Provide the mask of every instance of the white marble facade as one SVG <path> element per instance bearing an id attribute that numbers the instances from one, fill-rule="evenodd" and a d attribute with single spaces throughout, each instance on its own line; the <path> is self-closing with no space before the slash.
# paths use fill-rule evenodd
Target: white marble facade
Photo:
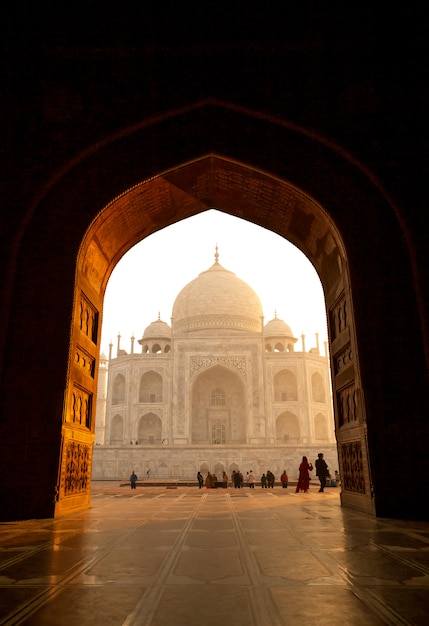
<path id="1" fill-rule="evenodd" d="M 141 348 L 136 352 L 133 337 L 129 353 L 120 347 L 119 338 L 116 357 L 102 357 L 100 363 L 96 423 L 96 441 L 93 460 L 93 479 L 127 479 L 133 468 L 142 479 L 150 468 L 151 478 L 193 480 L 198 470 L 231 473 L 234 468 L 245 472 L 252 468 L 257 476 L 270 469 L 278 477 L 285 467 L 292 479 L 304 454 L 313 462 L 319 452 L 323 452 L 332 472 L 338 468 L 327 353 L 320 354 L 317 334 L 314 347 L 306 352 L 304 336 L 301 340 L 302 351 L 295 351 L 297 341 L 288 325 L 276 317 L 264 325 L 261 301 L 251 287 L 220 265 L 216 249 L 215 264 L 183 288 L 175 300 L 170 325 L 159 319 L 147 327 L 138 343 Z"/>

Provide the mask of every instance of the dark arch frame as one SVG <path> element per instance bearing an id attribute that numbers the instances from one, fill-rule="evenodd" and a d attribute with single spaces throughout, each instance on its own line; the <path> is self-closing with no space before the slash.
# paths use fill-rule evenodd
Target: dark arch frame
<path id="1" fill-rule="evenodd" d="M 210 207 L 216 208 L 244 218 L 280 234 L 299 246 L 314 264 L 323 281 L 328 307 L 343 309 L 337 282 L 325 279 L 337 270 L 339 255 L 343 259 L 349 299 L 347 311 L 353 321 L 350 339 L 355 349 L 348 352 L 347 340 L 330 335 L 331 353 L 340 355 L 332 367 L 337 368 L 338 385 L 347 386 L 349 366 L 340 371 L 339 363 L 351 358 L 354 372 L 365 390 L 365 403 L 358 393 L 357 408 L 363 430 L 355 440 L 362 441 L 366 470 L 370 455 L 372 474 L 368 494 L 344 502 L 386 516 L 422 516 L 418 494 L 407 494 L 407 506 L 397 501 L 397 471 L 388 468 L 411 464 L 414 458 L 424 457 L 424 438 L 417 442 L 404 438 L 404 412 L 412 420 L 423 425 L 419 407 L 403 398 L 392 398 L 391 388 L 400 380 L 423 399 L 424 375 L 411 375 L 411 371 L 425 371 L 424 352 L 419 347 L 420 321 L 406 234 L 391 205 L 374 180 L 350 158 L 305 130 L 215 101 L 203 103 L 153 119 L 108 139 L 78 159 L 50 184 L 34 206 L 15 244 L 8 271 L 9 283 L 6 298 L 10 321 L 2 327 L 5 350 L 24 354 L 25 346 L 31 345 L 34 353 L 45 359 L 42 372 L 37 362 L 27 367 L 33 383 L 25 399 L 17 392 L 21 361 L 12 359 L 3 376 L 3 404 L 14 407 L 19 435 L 8 429 L 2 432 L 4 442 L 15 450 L 15 464 L 9 464 L 6 453 L 4 481 L 12 486 L 16 463 L 26 463 L 27 437 L 34 436 L 33 447 L 38 469 L 27 486 L 36 496 L 18 504 L 11 489 L 4 494 L 9 518 L 47 516 L 89 504 L 89 493 L 66 503 L 61 496 L 61 452 L 65 446 L 64 425 L 71 379 L 88 386 L 84 373 L 73 369 L 78 345 L 98 360 L 98 341 L 76 337 L 76 294 L 81 287 L 97 313 L 101 315 L 103 291 L 113 267 L 130 246 L 156 230 Z M 246 171 L 295 191 L 304 201 L 294 203 L 294 219 L 286 220 L 281 202 L 275 211 L 263 192 L 243 199 L 243 186 L 234 184 L 240 171 Z M 152 193 L 142 195 L 134 216 L 144 213 L 143 222 L 135 223 L 131 212 L 118 213 L 119 227 L 109 232 L 108 243 L 98 246 L 96 227 L 108 217 L 109 206 L 123 207 L 142 190 L 141 181 L 146 181 Z M 304 199 L 310 199 L 340 236 L 334 244 L 318 232 L 316 249 L 306 248 L 315 222 Z M 403 315 L 389 315 L 394 307 L 407 307 L 410 343 L 416 346 L 410 354 L 403 350 L 402 325 Z M 223 186 L 229 190 L 227 197 L 221 192 L 214 162 L 227 164 Z M 33 270 L 42 255 L 49 270 L 49 278 Z M 23 417 L 29 402 L 33 408 L 30 427 Z M 18 313 L 31 306 L 31 323 Z M 81 433 L 88 447 L 92 446 L 92 433 Z M 48 310 L 49 333 L 35 332 L 45 326 Z M 399 372 L 391 366 L 400 357 L 402 366 Z M 36 434 L 40 423 L 47 423 L 43 435 Z M 20 288 L 25 284 L 32 284 L 31 292 Z M 46 371 L 53 373 L 47 386 Z M 214 174 L 203 178 L 204 169 Z M 54 500 L 56 485 L 60 495 Z M 44 241 L 53 242 L 47 249 Z"/>
<path id="2" fill-rule="evenodd" d="M 75 362 L 73 356 L 84 339 L 76 313 L 82 309 L 82 300 L 92 303 L 92 316 L 101 316 L 105 286 L 116 261 L 116 249 L 126 250 L 144 237 L 143 233 L 148 227 L 148 217 L 153 220 L 180 210 L 179 218 L 187 217 L 212 207 L 240 216 L 244 216 L 261 226 L 266 224 L 262 217 L 270 216 L 271 228 L 281 220 L 282 227 L 277 226 L 276 232 L 290 240 L 304 252 L 318 271 L 324 290 L 328 313 L 331 349 L 337 341 L 338 349 L 333 348 L 333 370 L 346 349 L 349 354 L 358 355 L 347 261 L 342 239 L 335 225 L 315 199 L 290 183 L 245 164 L 212 153 L 135 185 L 110 202 L 91 224 L 82 243 L 77 261 L 75 307 L 71 347 L 71 363 Z M 348 476 L 348 492 L 343 491 L 342 500 L 347 504 L 372 512 L 374 507 L 372 482 L 367 444 L 367 434 L 365 407 L 363 400 L 358 361 L 354 356 L 343 370 L 339 379 L 334 377 L 334 412 L 339 413 L 336 422 L 341 428 L 337 429 L 340 473 Z M 70 397 L 76 384 L 75 368 L 71 367 L 65 407 L 62 443 L 64 449 L 71 445 L 70 436 L 74 425 L 70 421 Z M 62 482 L 66 481 L 64 464 L 60 473 L 58 512 L 68 507 L 63 494 Z M 362 495 L 361 485 L 365 485 L 365 491 Z M 149 206 L 153 215 L 147 215 Z M 117 244 L 112 247 L 112 237 Z"/>

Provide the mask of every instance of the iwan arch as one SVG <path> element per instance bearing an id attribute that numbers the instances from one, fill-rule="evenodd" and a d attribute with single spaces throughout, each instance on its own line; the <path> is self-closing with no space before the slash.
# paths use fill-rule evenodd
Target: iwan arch
<path id="1" fill-rule="evenodd" d="M 138 241 L 142 226 L 135 214 L 145 216 L 145 206 L 160 208 L 165 203 L 168 213 L 173 206 L 186 205 L 189 215 L 214 206 L 219 209 L 233 211 L 237 215 L 251 217 L 250 210 L 260 213 L 270 213 L 273 221 L 277 212 L 282 215 L 285 229 L 280 232 L 304 251 L 316 267 L 324 283 L 330 317 L 331 337 L 335 337 L 340 347 L 333 356 L 337 380 L 341 380 L 341 386 L 336 392 L 336 407 L 339 423 L 338 432 L 344 433 L 340 449 L 340 470 L 350 493 L 343 492 L 343 501 L 370 511 L 373 505 L 365 430 L 365 418 L 359 419 L 361 386 L 356 365 L 351 355 L 356 354 L 351 300 L 345 252 L 338 233 L 324 210 L 306 194 L 290 184 L 249 167 L 215 155 L 211 155 L 182 166 L 155 179 L 137 185 L 112 202 L 93 223 L 83 244 L 79 258 L 78 271 L 82 277 L 81 295 L 77 302 L 79 317 L 85 305 L 82 300 L 93 303 L 87 317 L 96 318 L 98 309 L 93 291 L 98 293 L 105 288 L 106 279 L 112 269 L 107 265 L 102 242 L 109 240 L 111 231 L 118 231 L 117 219 L 128 223 L 138 223 L 138 230 L 135 236 L 127 230 L 126 235 L 134 243 Z M 201 421 L 195 414 L 187 426 L 173 424 L 173 430 L 177 448 L 176 453 L 181 457 L 180 442 L 184 445 L 207 438 L 207 434 L 200 433 Z M 76 418 L 72 405 L 68 413 L 72 420 L 64 424 L 64 440 L 74 452 L 76 445 Z M 60 486 L 60 497 L 57 507 L 61 511 L 61 495 L 64 489 L 64 501 L 73 501 L 75 489 L 67 484 L 67 464 L 72 452 L 63 456 L 63 473 L 64 487 Z M 245 432 L 252 429 L 245 421 L 243 389 L 241 395 L 241 418 L 234 421 L 234 428 L 243 431 L 236 434 L 237 440 L 245 442 Z M 225 389 L 228 385 L 225 378 L 239 377 L 223 365 L 217 366 L 218 386 Z M 120 374 L 115 381 L 114 394 L 118 396 L 118 404 L 122 403 L 128 380 Z M 78 353 L 82 340 L 82 330 L 79 319 L 72 351 Z M 80 392 L 73 385 L 68 388 L 72 404 Z M 215 280 L 219 272 L 213 271 L 218 261 L 210 271 L 203 274 Z M 216 368 L 207 370 L 207 375 L 216 380 Z M 180 415 L 185 407 L 176 407 L 174 413 Z M 113 429 L 117 424 L 120 416 L 116 415 L 113 421 Z M 79 369 L 79 357 L 75 361 Z M 204 373 L 199 384 L 203 384 Z M 177 401 L 182 397 L 178 392 Z"/>
<path id="2" fill-rule="evenodd" d="M 371 178 L 343 154 L 298 130 L 257 115 L 209 102 L 146 124 L 115 137 L 85 156 L 52 184 L 29 217 L 20 244 L 27 247 L 27 263 L 16 262 L 22 283 L 32 278 L 32 293 L 57 310 L 42 338 L 31 335 L 34 347 L 46 354 L 47 363 L 58 365 L 58 375 L 47 383 L 34 365 L 35 384 L 44 382 L 33 395 L 32 409 L 27 421 L 28 433 L 8 431 L 3 440 L 14 451 L 16 464 L 6 463 L 6 517 L 39 517 L 62 514 L 89 505 L 95 398 L 103 295 L 110 274 L 118 260 L 131 246 L 159 228 L 213 207 L 275 231 L 299 247 L 314 264 L 324 287 L 329 323 L 336 428 L 343 485 L 342 504 L 383 516 L 421 516 L 416 494 L 408 493 L 396 498 L 398 486 L 396 467 L 414 457 L 418 446 L 406 432 L 402 399 L 393 402 L 382 379 L 389 374 L 389 359 L 400 354 L 403 343 L 395 316 L 383 318 L 382 311 L 394 311 L 396 292 L 412 300 L 412 276 L 405 238 L 392 208 Z M 34 471 L 27 482 L 36 494 L 26 502 L 16 502 L 12 492 L 13 472 L 32 458 Z M 32 256 L 36 261 L 43 249 L 51 280 L 48 286 L 31 263 Z M 33 235 L 56 232 L 55 245 L 48 250 Z M 13 412 L 22 420 L 25 399 L 16 395 Z M 11 301 L 11 312 L 20 305 L 24 295 L 15 292 Z M 4 382 L 12 381 L 13 368 L 7 371 Z M 409 323 L 416 322 L 416 310 L 411 310 Z M 64 340 L 71 326 L 70 342 Z M 6 461 L 13 459 L 6 450 Z"/>

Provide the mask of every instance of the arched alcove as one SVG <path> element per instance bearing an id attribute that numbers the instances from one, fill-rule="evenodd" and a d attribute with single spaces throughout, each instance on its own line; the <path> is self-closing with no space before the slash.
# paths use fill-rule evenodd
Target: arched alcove
<path id="1" fill-rule="evenodd" d="M 311 382 L 312 398 L 314 402 L 322 402 L 322 403 L 326 401 L 325 394 L 325 387 L 324 382 L 322 376 L 319 372 L 315 372 L 311 377 Z"/>
<path id="2" fill-rule="evenodd" d="M 141 375 L 139 389 L 139 402 L 144 403 L 157 403 L 162 402 L 163 394 L 163 381 L 160 374 L 151 370 Z"/>
<path id="3" fill-rule="evenodd" d="M 138 425 L 137 438 L 140 444 L 160 444 L 162 439 L 162 426 L 161 419 L 156 414 L 149 412 L 140 417 Z"/>
<path id="4" fill-rule="evenodd" d="M 234 442 L 238 444 L 246 443 L 246 406 L 243 385 L 238 374 L 230 369 L 221 365 L 215 365 L 206 369 L 197 376 L 193 383 L 192 390 L 192 443 L 205 443 L 211 445 L 216 445 Z"/>
<path id="5" fill-rule="evenodd" d="M 317 413 L 314 419 L 314 433 L 315 441 L 325 442 L 329 441 L 329 431 L 328 420 L 327 416 L 322 413 Z"/>
<path id="6" fill-rule="evenodd" d="M 124 421 L 123 416 L 119 414 L 115 414 L 110 423 L 109 428 L 109 444 L 122 444 L 124 441 Z"/>
<path id="7" fill-rule="evenodd" d="M 112 404 L 121 404 L 125 402 L 125 398 L 126 380 L 124 374 L 118 374 L 115 378 L 113 382 L 112 389 Z"/>
<path id="8" fill-rule="evenodd" d="M 298 400 L 298 391 L 297 378 L 295 373 L 285 368 L 275 374 L 274 381 L 274 401 L 278 402 L 285 401 L 294 401 Z"/>
<path id="9" fill-rule="evenodd" d="M 280 444 L 284 443 L 291 444 L 296 444 L 301 443 L 301 434 L 298 416 L 290 411 L 284 411 L 276 418 L 276 441 Z"/>

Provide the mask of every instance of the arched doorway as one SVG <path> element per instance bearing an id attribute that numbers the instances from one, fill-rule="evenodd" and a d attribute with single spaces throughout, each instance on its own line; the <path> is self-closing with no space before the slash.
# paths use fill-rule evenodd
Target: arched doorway
<path id="1" fill-rule="evenodd" d="M 344 245 L 338 231 L 326 212 L 312 197 L 290 183 L 224 157 L 210 155 L 135 185 L 109 204 L 92 223 L 81 246 L 77 266 L 71 354 L 77 354 L 83 345 L 95 363 L 98 357 L 94 336 L 100 329 L 93 330 L 102 312 L 104 291 L 110 274 L 119 258 L 133 245 L 152 232 L 154 221 L 173 223 L 178 218 L 192 215 L 212 207 L 249 219 L 266 227 L 266 222 L 260 216 L 270 210 L 270 228 L 288 239 L 303 251 L 315 267 L 324 286 L 328 315 L 332 364 L 334 375 L 338 370 L 338 363 L 344 363 L 344 355 L 358 355 L 347 261 Z M 373 510 L 364 407 L 357 359 L 352 357 L 338 379 L 334 378 L 334 407 L 337 425 L 348 425 L 343 430 L 337 429 L 340 469 L 343 474 L 350 466 L 349 459 L 353 456 L 353 475 L 348 478 L 349 491 L 342 496 L 344 503 L 369 511 Z M 85 431 L 76 429 L 71 401 L 79 382 L 81 374 L 76 364 L 79 360 L 71 358 L 63 431 L 63 447 L 65 451 L 81 436 L 83 445 L 91 449 L 94 425 Z M 68 474 L 63 458 L 60 476 L 59 496 L 56 508 L 58 513 L 69 508 L 63 488 Z M 95 395 L 96 381 L 95 376 L 86 392 L 91 397 Z M 220 421 L 213 424 L 215 437 L 222 437 Z M 180 212 L 170 214 L 171 206 L 180 206 Z M 82 507 L 88 502 L 86 494 L 82 494 Z M 70 505 L 76 507 L 76 494 Z M 361 484 L 367 487 L 362 495 Z M 92 326 L 83 322 L 93 320 Z"/>
<path id="2" fill-rule="evenodd" d="M 193 384 L 192 393 L 192 443 L 204 443 L 210 445 L 233 443 L 241 444 L 247 442 L 246 423 L 246 406 L 243 385 L 238 375 L 227 368 L 219 365 L 215 365 L 200 373 Z"/>

